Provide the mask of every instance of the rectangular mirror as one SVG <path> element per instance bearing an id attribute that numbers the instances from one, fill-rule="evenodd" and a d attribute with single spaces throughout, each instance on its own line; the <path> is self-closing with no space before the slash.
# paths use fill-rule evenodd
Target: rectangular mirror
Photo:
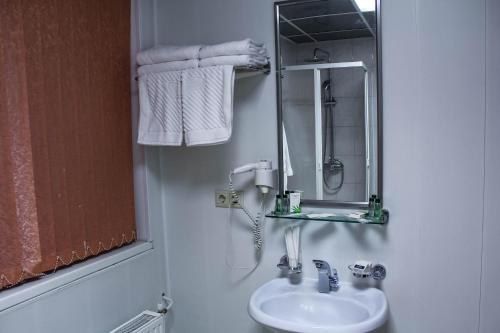
<path id="1" fill-rule="evenodd" d="M 381 92 L 380 5 L 379 0 L 318 0 L 314 1 L 284 1 L 275 3 L 276 50 L 278 101 L 279 179 L 281 195 L 288 189 L 303 191 L 303 204 L 320 205 L 358 207 L 365 207 L 370 196 L 375 193 L 380 199 L 382 192 L 382 163 Z"/>

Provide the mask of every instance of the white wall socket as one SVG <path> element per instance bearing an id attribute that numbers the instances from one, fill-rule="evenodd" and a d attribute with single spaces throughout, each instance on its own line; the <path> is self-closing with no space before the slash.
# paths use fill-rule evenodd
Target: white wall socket
<path id="1" fill-rule="evenodd" d="M 241 191 L 237 191 L 238 198 L 237 198 L 232 195 L 230 190 L 216 190 L 215 193 L 215 205 L 216 207 L 225 208 L 229 208 L 231 203 L 231 208 L 242 208 L 243 200 L 243 192 Z"/>

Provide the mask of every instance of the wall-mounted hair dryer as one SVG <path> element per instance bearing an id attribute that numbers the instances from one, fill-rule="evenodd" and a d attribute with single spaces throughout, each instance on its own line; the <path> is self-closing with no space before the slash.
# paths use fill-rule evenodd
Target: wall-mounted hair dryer
<path id="1" fill-rule="evenodd" d="M 255 169 L 255 184 L 260 190 L 263 194 L 267 194 L 272 187 L 273 189 L 273 179 L 272 162 L 268 160 L 262 160 L 255 163 L 251 163 L 237 168 L 232 171 L 231 174 L 237 174 L 254 171 Z"/>
<path id="2" fill-rule="evenodd" d="M 231 195 L 239 201 L 238 195 L 233 185 L 232 177 L 233 175 L 248 172 L 255 171 L 255 185 L 261 191 L 260 209 L 256 217 L 242 204 L 241 207 L 250 220 L 251 222 L 251 226 L 254 237 L 254 244 L 257 251 L 260 251 L 262 247 L 263 241 L 262 232 L 263 234 L 264 212 L 265 206 L 264 204 L 266 196 L 273 187 L 273 174 L 271 161 L 267 160 L 260 160 L 262 161 L 241 166 L 231 171 L 229 175 L 229 188 L 231 192 Z"/>

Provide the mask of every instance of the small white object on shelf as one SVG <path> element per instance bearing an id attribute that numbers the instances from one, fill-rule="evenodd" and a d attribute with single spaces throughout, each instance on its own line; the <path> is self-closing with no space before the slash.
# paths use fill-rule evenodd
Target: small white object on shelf
<path id="1" fill-rule="evenodd" d="M 307 217 L 312 218 L 324 218 L 333 217 L 337 215 L 338 214 L 332 213 L 314 213 L 312 214 L 307 214 Z"/>

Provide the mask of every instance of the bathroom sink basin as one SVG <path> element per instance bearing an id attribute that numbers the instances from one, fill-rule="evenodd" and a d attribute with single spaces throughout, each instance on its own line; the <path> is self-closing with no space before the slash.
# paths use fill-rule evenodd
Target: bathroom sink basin
<path id="1" fill-rule="evenodd" d="M 383 325 L 387 318 L 388 308 L 386 296 L 381 290 L 374 288 L 367 288 L 359 289 L 348 283 L 340 283 L 340 290 L 327 293 L 319 293 L 317 287 L 317 280 L 305 278 L 296 283 L 291 282 L 288 278 L 276 278 L 258 288 L 252 295 L 249 304 L 249 314 L 256 321 L 279 332 L 316 333 L 358 333 L 369 332 Z"/>

